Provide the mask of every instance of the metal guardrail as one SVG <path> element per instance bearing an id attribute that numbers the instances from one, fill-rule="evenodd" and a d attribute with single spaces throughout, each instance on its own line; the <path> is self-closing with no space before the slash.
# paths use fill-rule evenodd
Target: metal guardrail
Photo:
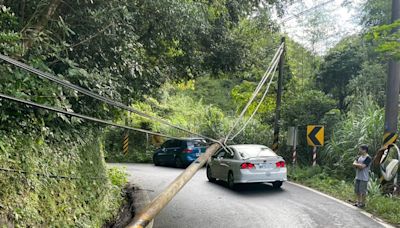
<path id="1" fill-rule="evenodd" d="M 132 221 L 127 227 L 130 228 L 142 228 L 147 226 L 157 215 L 172 199 L 183 187 L 194 175 L 207 161 L 222 145 L 218 143 L 215 143 L 208 147 L 205 153 L 203 154 L 195 161 L 170 184 L 167 188 L 154 199 L 137 214 Z M 221 144 L 224 140 L 220 140 Z"/>

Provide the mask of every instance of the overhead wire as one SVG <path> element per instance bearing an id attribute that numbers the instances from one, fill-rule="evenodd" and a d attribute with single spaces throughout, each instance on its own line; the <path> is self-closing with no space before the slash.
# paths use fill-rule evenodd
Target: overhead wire
<path id="1" fill-rule="evenodd" d="M 257 105 L 255 109 L 251 115 L 246 121 L 243 125 L 241 129 L 237 131 L 237 133 L 232 136 L 229 140 L 234 140 L 247 126 L 253 118 L 257 112 L 263 102 L 265 98 L 268 93 L 270 86 L 273 80 L 274 76 L 275 75 L 278 64 L 279 61 L 276 61 L 273 67 L 272 76 L 271 76 L 268 84 L 262 97 Z M 281 51 L 281 53 L 280 56 L 282 53 Z"/>
<path id="2" fill-rule="evenodd" d="M 141 111 L 125 105 L 120 102 L 114 101 L 108 98 L 95 93 L 74 84 L 66 80 L 61 79 L 54 76 L 48 73 L 43 72 L 39 70 L 25 64 L 19 61 L 13 59 L 7 56 L 0 54 L 0 59 L 1 59 L 13 65 L 23 69 L 32 73 L 40 77 L 47 79 L 63 86 L 74 90 L 84 94 L 95 99 L 99 100 L 111 105 L 125 110 L 136 114 L 143 117 L 163 124 L 190 134 L 195 135 L 214 142 L 218 142 L 218 140 L 196 133 L 182 127 L 172 124 L 167 121 L 157 117 L 152 116 Z"/>
<path id="3" fill-rule="evenodd" d="M 254 100 L 265 83 L 267 81 L 268 77 L 272 70 L 272 67 L 279 59 L 280 54 L 283 52 L 284 43 L 282 43 L 279 47 L 274 56 L 271 62 L 271 63 L 266 71 L 263 76 L 253 93 L 246 105 L 243 109 L 241 113 L 233 125 L 225 138 L 224 143 L 226 143 L 234 130 L 244 116 L 251 104 Z"/>
<path id="4" fill-rule="evenodd" d="M 30 174 L 46 178 L 63 179 L 71 180 L 75 180 L 84 179 L 81 177 L 73 176 L 69 176 L 52 174 L 40 173 L 24 171 L 25 170 L 19 170 L 15 169 L 5 168 L 1 167 L 0 170 L 2 172 L 16 173 L 21 174 L 28 175 Z M 96 179 L 100 179 L 107 180 L 107 178 L 105 177 L 87 177 L 85 178 L 96 180 Z"/>
<path id="5" fill-rule="evenodd" d="M 178 137 L 151 131 L 143 129 L 131 127 L 124 125 L 119 124 L 109 121 L 107 121 L 92 117 L 84 115 L 77 113 L 71 112 L 56 108 L 43 105 L 30 101 L 28 101 L 13 97 L 3 94 L 0 93 L 0 99 L 4 99 L 19 103 L 46 110 L 64 114 L 66 115 L 75 117 L 95 122 L 112 126 L 140 132 L 148 134 L 153 135 L 159 136 L 172 139 L 185 140 L 186 140 L 186 138 Z M 232 152 L 223 142 L 216 140 L 213 139 L 212 142 L 217 143 L 226 151 Z"/>
<path id="6" fill-rule="evenodd" d="M 56 108 L 43 105 L 34 102 L 21 99 L 10 96 L 3 94 L 0 93 L 0 98 L 27 105 L 34 107 L 67 115 L 95 122 L 112 126 L 140 132 L 163 137 L 181 140 L 185 138 L 176 137 L 165 134 L 155 132 L 143 129 L 137 128 L 132 127 L 119 124 L 113 122 L 100 119 L 76 113 Z"/>
<path id="7" fill-rule="evenodd" d="M 336 1 L 334 0 L 330 0 L 325 2 L 324 2 L 307 9 L 298 13 L 298 14 L 293 15 L 283 19 L 281 22 L 283 24 L 289 21 L 302 15 L 314 10 L 318 8 L 326 5 L 330 3 Z"/>

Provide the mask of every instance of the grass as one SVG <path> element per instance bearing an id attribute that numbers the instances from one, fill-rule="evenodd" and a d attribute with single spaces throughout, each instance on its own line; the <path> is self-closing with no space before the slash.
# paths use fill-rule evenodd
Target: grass
<path id="1" fill-rule="evenodd" d="M 304 185 L 320 191 L 339 199 L 347 202 L 349 199 L 354 200 L 353 182 L 342 180 L 334 178 L 327 174 L 322 168 L 317 166 L 318 167 L 309 167 L 305 168 L 299 167 L 288 167 L 289 172 L 288 175 L 290 180 Z M 368 212 L 396 226 L 400 226 L 400 198 L 384 195 L 382 195 L 377 187 L 377 182 L 372 181 L 367 199 L 367 203 L 365 209 Z"/>

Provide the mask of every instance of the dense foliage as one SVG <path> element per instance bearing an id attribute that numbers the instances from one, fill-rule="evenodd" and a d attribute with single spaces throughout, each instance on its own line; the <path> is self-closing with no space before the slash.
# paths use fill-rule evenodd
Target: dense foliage
<path id="1" fill-rule="evenodd" d="M 280 24 L 273 20 L 273 10 L 280 16 L 285 15 L 285 6 L 294 1 L 260 0 L 217 0 L 213 1 L 193 0 L 69 0 L 2 0 L 0 4 L 0 53 L 9 56 L 104 96 L 198 133 L 215 138 L 225 137 L 257 85 L 278 47 L 282 36 Z M 116 170 L 107 171 L 104 156 L 109 161 L 150 162 L 153 150 L 164 140 L 141 133 L 106 127 L 60 114 L 37 109 L 0 99 L 0 170 L 0 211 L 0 222 L 18 226 L 98 226 L 113 217 L 122 200 L 120 190 L 127 179 Z M 390 32 L 399 25 L 398 21 L 390 24 L 389 2 L 366 0 L 360 12 L 362 32 L 344 38 L 321 56 L 316 43 L 329 40 L 326 24 L 329 20 L 329 14 L 322 10 L 311 15 L 304 24 L 312 46 L 307 48 L 287 37 L 284 70 L 279 154 L 291 162 L 291 148 L 285 143 L 288 126 L 299 127 L 298 166 L 311 165 L 311 148 L 306 143 L 306 124 L 322 124 L 326 126 L 325 146 L 318 151 L 318 160 L 323 174 L 343 179 L 351 179 L 354 174 L 351 164 L 360 144 L 369 144 L 372 156 L 381 143 L 388 59 L 399 59 L 399 32 Z M 0 66 L 0 93 L 75 112 L 140 128 L 182 137 L 190 135 L 95 100 L 2 62 Z M 276 105 L 277 81 L 275 75 L 268 95 L 248 127 L 230 143 L 258 143 L 271 146 Z M 127 133 L 130 139 L 128 155 L 122 154 L 122 138 Z M 262 95 L 258 95 L 246 114 L 244 122 L 255 109 Z M 77 177 L 72 179 L 53 178 L 52 175 Z M 8 168 L 21 171 L 12 173 Z"/>
<path id="2" fill-rule="evenodd" d="M 182 91 L 174 95 L 163 96 L 163 91 L 173 94 L 172 90 L 160 89 L 171 83 L 191 80 L 207 75 L 212 79 L 225 75 L 225 88 L 233 88 L 229 75 L 239 73 L 244 66 L 252 68 L 247 56 L 255 42 L 247 42 L 247 36 L 243 31 L 249 18 L 260 18 L 259 29 L 268 29 L 270 36 L 276 29 L 270 18 L 271 9 L 275 9 L 282 15 L 285 1 L 267 0 L 190 1 L 182 0 L 148 1 L 136 0 L 75 0 L 71 1 L 51 0 L 2 0 L 0 4 L 0 53 L 6 55 L 111 99 L 139 108 L 193 130 L 215 137 L 222 135 L 234 119 L 225 114 L 225 108 L 235 112 L 232 103 L 216 102 L 215 107 L 207 106 L 195 96 L 191 97 Z M 120 154 L 121 131 L 67 116 L 14 103 L 3 99 L 0 103 L 0 166 L 2 170 L 0 174 L 0 223 L 23 227 L 60 226 L 98 227 L 114 216 L 122 200 L 121 191 L 125 178 L 116 171 L 107 172 L 103 154 L 110 157 Z M 128 124 L 171 134 L 182 134 L 112 107 L 40 78 L 23 70 L 2 62 L 0 66 L 0 93 L 75 112 L 121 123 L 131 120 Z M 130 147 L 140 152 L 147 148 L 151 152 L 153 146 L 146 141 L 146 135 L 129 132 L 135 140 Z M 256 119 L 253 125 L 257 131 L 271 131 Z M 146 161 L 146 156 L 137 155 L 132 159 Z M 266 36 L 264 44 L 275 46 Z M 265 138 L 259 137 L 259 143 L 268 143 Z M 214 81 L 217 87 L 221 82 Z M 206 95 L 206 89 L 201 92 Z"/>
<path id="3" fill-rule="evenodd" d="M 10 136 L 1 131 L 0 148 L 1 155 L 0 160 L 1 167 L 0 182 L 0 224 L 6 224 L 19 227 L 62 226 L 99 227 L 107 221 L 116 216 L 123 199 L 121 195 L 121 190 L 126 180 L 117 175 L 120 171 L 107 172 L 102 155 L 104 151 L 102 143 L 93 135 L 87 135 L 81 142 L 58 144 L 57 147 L 44 141 L 43 137 L 26 134 L 14 134 Z"/>

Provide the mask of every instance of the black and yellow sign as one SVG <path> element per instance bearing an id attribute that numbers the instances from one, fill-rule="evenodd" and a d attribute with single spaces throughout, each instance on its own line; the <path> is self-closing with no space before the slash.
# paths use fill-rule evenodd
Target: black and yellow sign
<path id="1" fill-rule="evenodd" d="M 129 134 L 127 132 L 124 134 L 123 145 L 123 153 L 126 155 L 128 153 L 129 147 Z"/>
<path id="2" fill-rule="evenodd" d="M 393 133 L 388 132 L 384 134 L 383 145 L 386 147 L 391 144 L 395 143 L 396 139 L 397 141 L 398 135 L 399 134 Z"/>
<path id="3" fill-rule="evenodd" d="M 307 128 L 307 141 L 308 145 L 316 147 L 325 145 L 324 144 L 324 126 L 320 125 L 308 125 Z"/>
<path id="4" fill-rule="evenodd" d="M 164 142 L 163 138 L 161 136 L 157 135 L 152 135 L 151 142 L 152 144 L 158 147 Z"/>

